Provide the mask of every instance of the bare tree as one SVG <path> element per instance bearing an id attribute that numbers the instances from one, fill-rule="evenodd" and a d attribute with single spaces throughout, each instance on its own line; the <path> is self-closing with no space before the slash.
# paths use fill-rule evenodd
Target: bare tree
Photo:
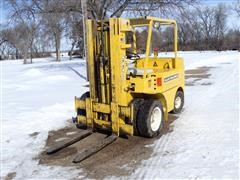
<path id="1" fill-rule="evenodd" d="M 237 0 L 237 1 L 235 4 L 234 3 L 232 8 L 233 10 L 237 15 L 239 18 L 240 16 L 240 0 Z"/>
<path id="2" fill-rule="evenodd" d="M 16 50 L 14 46 L 7 41 L 3 42 L 0 46 L 0 60 L 8 59 L 12 58 L 11 59 L 15 58 L 15 56 Z"/>
<path id="3" fill-rule="evenodd" d="M 225 50 L 236 50 L 240 51 L 240 28 L 238 27 L 234 27 L 231 29 L 229 29 L 225 36 L 224 47 Z"/>
<path id="4" fill-rule="evenodd" d="M 64 1 L 45 0 L 41 1 L 35 0 L 33 2 L 35 6 L 38 10 L 40 19 L 42 19 L 40 21 L 47 36 L 49 36 L 49 39 L 52 40 L 53 44 L 55 48 L 56 56 L 56 61 L 60 61 L 60 53 L 61 41 L 65 27 L 65 23 L 64 18 L 62 11 L 62 2 Z"/>
<path id="5" fill-rule="evenodd" d="M 67 32 L 66 36 L 71 40 L 71 48 L 69 52 L 70 60 L 72 59 L 72 56 L 74 48 L 77 47 L 79 48 L 79 54 L 81 51 L 82 55 L 84 50 L 83 43 L 83 25 L 82 18 L 80 19 L 75 19 L 79 17 L 80 16 L 71 16 L 73 17 L 68 17 L 67 23 L 68 22 L 67 28 L 66 30 Z"/>
<path id="6" fill-rule="evenodd" d="M 103 19 L 109 17 L 119 17 L 125 12 L 127 12 L 131 14 L 144 16 L 149 15 L 153 15 L 157 13 L 160 14 L 165 14 L 171 12 L 172 12 L 177 9 L 181 10 L 185 9 L 185 6 L 188 5 L 188 6 L 197 2 L 197 0 L 89 0 L 88 2 L 88 6 L 89 14 L 91 18 L 98 19 Z"/>
<path id="7" fill-rule="evenodd" d="M 0 31 L 0 60 L 7 59 L 10 57 L 10 54 L 13 54 L 13 49 L 15 49 L 12 44 L 8 41 L 9 37 L 8 38 L 9 34 L 8 30 L 4 29 Z"/>
<path id="8" fill-rule="evenodd" d="M 34 47 L 34 42 L 37 34 L 36 30 L 39 30 L 40 28 L 36 22 L 40 23 L 45 31 L 45 33 L 48 37 L 52 37 L 47 39 L 52 40 L 56 50 L 56 58 L 58 62 L 60 59 L 60 47 L 62 35 L 64 28 L 63 20 L 64 22 L 64 20 L 62 16 L 63 12 L 62 13 L 63 6 L 62 8 L 62 3 L 64 0 L 57 1 L 51 0 L 25 0 L 21 1 L 11 0 L 7 0 L 10 5 L 12 8 L 11 19 L 12 19 L 14 23 L 16 19 L 22 22 L 23 23 L 27 23 L 31 28 L 27 29 L 29 30 L 28 35 L 33 38 L 29 40 L 31 56 L 31 58 L 33 53 Z"/>
<path id="9" fill-rule="evenodd" d="M 212 48 L 210 43 L 213 37 L 214 21 L 214 11 L 209 7 L 206 6 L 202 7 L 203 6 L 196 8 L 197 17 L 198 15 L 200 26 L 201 24 L 202 32 L 204 37 L 205 45 L 205 49 L 209 49 Z"/>
<path id="10" fill-rule="evenodd" d="M 227 30 L 227 11 L 226 6 L 222 5 L 224 4 L 220 4 L 215 8 L 214 9 L 214 22 L 213 37 L 213 41 L 214 41 L 213 45 L 214 45 L 216 50 L 221 51 L 223 47 L 225 36 L 225 34 Z"/>
<path id="11" fill-rule="evenodd" d="M 29 28 L 26 24 L 20 23 L 22 24 L 18 24 L 13 30 L 12 34 L 16 34 L 14 36 L 16 37 L 12 37 L 12 41 L 13 43 L 23 56 L 24 62 L 25 65 L 27 63 L 27 59 L 29 47 L 29 39 L 30 37 L 28 33 L 28 28 Z"/>
<path id="12" fill-rule="evenodd" d="M 46 16 L 42 22 L 44 26 L 45 32 L 50 38 L 53 42 L 55 48 L 56 56 L 56 61 L 60 61 L 60 52 L 61 40 L 64 28 L 62 22 L 63 24 L 61 17 L 60 19 L 57 15 L 53 15 L 51 16 Z"/>
<path id="13" fill-rule="evenodd" d="M 11 28 L 4 30 L 6 31 L 2 33 L 4 38 L 5 38 L 5 42 L 6 42 L 10 45 L 16 49 L 16 58 L 20 57 L 19 56 L 19 53 L 23 58 L 25 64 L 27 61 L 27 57 L 29 46 L 28 42 L 29 42 L 27 33 L 28 31 L 28 27 L 27 25 L 22 23 L 23 24 L 18 24 L 14 27 L 10 29 Z"/>
<path id="14" fill-rule="evenodd" d="M 25 40 L 26 38 L 25 44 L 27 45 L 25 50 L 24 51 L 26 54 L 22 57 L 27 58 L 27 54 L 30 53 L 30 63 L 32 63 L 32 61 L 34 50 L 35 43 L 37 36 L 38 31 L 39 29 L 39 25 L 36 19 L 36 15 L 34 9 L 32 9 L 32 2 L 30 1 L 23 1 L 7 0 L 8 4 L 12 7 L 12 10 L 10 14 L 10 20 L 11 18 L 10 24 L 14 26 L 17 24 L 17 25 L 19 28 L 20 24 L 24 24 L 21 26 L 26 28 L 24 28 L 25 32 L 21 35 L 25 35 Z M 28 62 L 26 61 L 28 60 L 24 59 L 24 63 Z"/>
<path id="15" fill-rule="evenodd" d="M 189 11 L 185 11 L 181 13 L 177 16 L 178 30 L 178 38 L 179 46 L 183 49 L 188 49 L 188 47 L 187 47 L 190 43 L 193 38 L 194 34 L 193 35 L 194 30 L 191 28 L 195 25 L 194 20 L 191 16 L 191 12 Z"/>
<path id="16" fill-rule="evenodd" d="M 145 16 L 154 15 L 167 16 L 172 15 L 176 13 L 176 11 L 180 11 L 181 12 L 191 5 L 195 5 L 198 1 L 199 0 L 133 0 L 125 10 L 135 15 Z"/>

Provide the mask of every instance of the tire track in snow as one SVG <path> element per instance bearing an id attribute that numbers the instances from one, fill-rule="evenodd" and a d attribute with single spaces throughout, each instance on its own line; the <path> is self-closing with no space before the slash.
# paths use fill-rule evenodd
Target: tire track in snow
<path id="1" fill-rule="evenodd" d="M 165 134 L 166 135 L 161 136 L 161 138 L 155 141 L 154 150 L 153 156 L 148 160 L 144 161 L 141 166 L 144 167 L 148 167 L 148 169 L 159 168 L 163 168 L 169 164 L 171 164 L 172 158 L 171 159 L 172 154 L 181 154 L 181 151 L 187 151 L 183 148 L 179 148 L 181 149 L 179 151 L 178 149 L 180 145 L 178 142 L 183 139 L 184 135 L 186 135 L 186 132 L 181 132 L 181 129 L 176 129 L 178 130 L 174 130 L 174 132 Z M 148 171 L 142 171 L 135 173 L 137 175 L 133 177 L 143 179 L 147 178 L 153 179 L 151 178 L 156 178 L 157 174 L 153 174 L 151 170 L 146 170 Z M 190 142 L 195 141 L 195 142 L 200 141 L 204 138 L 203 133 L 204 135 L 204 131 L 198 132 L 198 133 L 191 131 L 187 131 L 188 135 L 190 138 L 192 133 L 197 134 L 197 138 L 196 135 L 193 141 L 192 137 L 190 140 L 186 140 L 186 143 Z M 183 114 L 177 119 L 178 120 L 173 122 L 173 126 L 174 124 L 175 123 L 182 123 L 189 124 L 186 122 L 184 122 L 184 114 Z M 170 157 L 171 158 L 167 161 L 164 160 L 168 158 L 166 157 Z M 180 160 L 184 154 L 179 156 Z M 158 157 L 157 159 L 155 158 Z"/>
<path id="2" fill-rule="evenodd" d="M 148 160 L 144 161 L 140 167 L 147 167 L 146 171 L 141 170 L 135 171 L 140 173 L 135 173 L 134 178 L 146 179 L 150 179 L 159 177 L 158 172 L 154 169 L 158 168 L 160 169 L 167 165 L 173 161 L 172 157 L 166 159 L 163 153 L 167 151 L 169 152 L 176 151 L 177 155 L 177 159 L 184 161 L 189 161 L 189 157 L 185 157 L 187 153 L 191 156 L 193 150 L 189 150 L 183 147 L 178 150 L 176 149 L 181 145 L 177 140 L 183 139 L 184 135 L 186 136 L 184 140 L 182 140 L 186 145 L 193 144 L 197 145 L 194 149 L 198 150 L 200 147 L 197 146 L 200 143 L 205 141 L 206 136 L 211 130 L 208 125 L 201 121 L 200 120 L 196 121 L 195 120 L 195 117 L 199 116 L 199 110 L 204 109 L 209 100 L 208 94 L 212 94 L 212 92 L 216 91 L 216 87 L 213 85 L 208 86 L 196 85 L 197 86 L 186 88 L 194 91 L 194 96 L 198 103 L 195 103 L 194 106 L 188 104 L 186 107 L 187 111 L 180 116 L 178 120 L 174 123 L 187 125 L 185 127 L 190 129 L 184 129 L 178 128 L 179 132 L 174 131 L 174 135 L 170 133 L 165 135 L 161 137 L 161 139 L 155 141 L 154 149 L 154 153 L 152 157 Z M 225 84 L 226 86 L 230 86 L 231 84 L 228 79 L 233 77 L 236 71 L 235 69 L 230 77 L 226 77 L 222 78 L 221 83 Z M 187 121 L 184 120 L 184 116 L 190 116 Z M 187 177 L 198 177 L 193 174 L 189 173 L 191 174 Z M 210 69 L 210 73 L 215 75 L 219 70 L 213 73 Z M 208 161 L 202 163 L 208 167 Z M 206 146 L 205 151 L 208 152 L 208 147 Z M 210 77 L 209 80 L 216 79 L 214 78 Z M 198 157 L 202 155 L 201 153 L 198 153 Z M 198 128 L 191 128 L 192 125 Z M 213 95 L 214 96 L 209 98 L 215 98 L 216 95 Z M 213 82 L 216 84 L 220 82 Z M 191 121 L 195 121 L 195 122 L 191 123 Z M 166 156 L 172 156 L 169 154 Z M 193 114 L 191 113 L 196 112 Z M 183 151 L 184 153 L 180 152 Z"/>
<path id="3" fill-rule="evenodd" d="M 166 150 L 168 143 L 169 145 L 170 136 L 171 138 L 170 133 L 165 134 L 167 135 L 161 136 L 159 140 L 154 141 L 154 142 L 154 152 L 155 150 L 157 147 L 160 151 L 164 152 Z M 152 165 L 156 162 L 152 159 L 158 154 L 154 154 L 157 152 L 155 152 L 153 154 L 151 158 L 148 160 L 144 160 L 146 161 L 142 162 L 142 165 L 140 165 L 144 167 L 148 167 L 150 168 L 154 166 Z M 137 176 L 133 177 L 135 178 L 133 179 L 138 178 L 136 179 L 141 178 L 139 179 L 149 178 L 150 176 L 149 177 L 149 173 L 148 171 L 144 172 L 146 171 L 139 171 L 141 172 L 136 172 Z M 161 155 L 160 158 L 158 159 L 161 159 Z M 155 144 L 156 143 L 157 141 L 157 144 Z"/>
<path id="4" fill-rule="evenodd" d="M 176 141 L 181 138 L 181 135 L 179 134 L 176 135 L 178 136 L 174 136 L 173 137 L 172 132 L 166 132 L 168 133 L 164 134 L 158 139 L 154 141 L 154 151 L 152 156 L 150 159 L 143 161 L 141 166 L 146 167 L 148 167 L 148 169 L 157 168 L 164 168 L 169 162 L 164 161 L 164 158 L 165 160 L 167 156 L 171 156 L 176 150 L 172 148 L 171 144 L 176 144 Z M 150 171 L 146 170 L 148 171 L 141 171 L 136 172 L 134 178 L 139 179 L 149 179 L 155 178 L 150 169 Z M 182 120 L 182 118 L 180 115 L 177 120 Z M 172 123 L 173 124 L 175 121 Z M 155 158 L 158 157 L 157 159 Z"/>

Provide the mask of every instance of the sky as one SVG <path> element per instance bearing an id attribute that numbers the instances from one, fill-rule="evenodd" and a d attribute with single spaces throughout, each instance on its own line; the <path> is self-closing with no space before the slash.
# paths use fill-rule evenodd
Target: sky
<path id="1" fill-rule="evenodd" d="M 9 7 L 7 7 L 6 2 L 6 0 L 0 0 L 0 29 L 5 26 L 1 26 L 7 23 L 7 16 L 9 11 Z M 217 4 L 222 3 L 228 6 L 232 5 L 238 2 L 240 0 L 199 0 L 203 5 L 212 6 L 216 6 Z M 227 23 L 228 27 L 235 27 L 236 25 L 236 23 L 238 23 L 237 25 L 239 28 L 240 24 L 239 19 L 236 15 L 232 14 L 229 14 L 228 20 Z"/>
<path id="2" fill-rule="evenodd" d="M 222 3 L 226 5 L 231 5 L 237 2 L 238 1 L 240 0 L 201 0 L 199 1 L 208 6 L 215 6 L 220 3 Z M 9 9 L 6 4 L 6 0 L 0 0 L 0 22 L 1 24 L 6 22 L 7 20 L 7 16 Z"/>
<path id="3" fill-rule="evenodd" d="M 209 5 L 217 5 L 219 3 L 230 4 L 235 3 L 238 1 L 236 0 L 202 0 L 203 3 Z"/>
<path id="4" fill-rule="evenodd" d="M 0 24 L 4 23 L 6 21 L 7 15 L 7 11 L 6 7 L 5 0 L 0 0 Z"/>

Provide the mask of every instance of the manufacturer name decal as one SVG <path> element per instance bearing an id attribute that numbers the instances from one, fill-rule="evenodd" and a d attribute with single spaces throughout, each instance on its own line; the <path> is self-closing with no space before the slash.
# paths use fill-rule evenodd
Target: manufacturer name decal
<path id="1" fill-rule="evenodd" d="M 178 78 L 179 75 L 178 74 L 174 74 L 174 75 L 169 76 L 165 78 L 164 77 L 164 82 L 167 82 L 172 80 Z"/>

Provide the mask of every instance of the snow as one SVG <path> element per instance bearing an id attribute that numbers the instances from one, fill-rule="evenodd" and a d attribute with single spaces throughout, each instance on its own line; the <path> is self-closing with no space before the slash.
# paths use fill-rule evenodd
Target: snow
<path id="1" fill-rule="evenodd" d="M 184 53 L 179 54 L 184 57 L 187 69 L 205 66 L 212 66 L 217 67 L 210 70 L 211 75 L 210 79 L 204 80 L 213 83 L 209 86 L 187 86 L 185 92 L 185 106 L 184 111 L 177 120 L 173 123 L 174 131 L 163 136 L 154 143 L 154 156 L 147 160 L 143 161 L 139 168 L 134 173 L 131 178 L 141 179 L 144 178 L 148 179 L 169 178 L 205 178 L 229 178 L 238 179 L 239 177 L 239 89 L 239 53 L 227 52 L 223 53 L 211 52 L 198 53 L 194 52 Z"/>
<path id="2" fill-rule="evenodd" d="M 176 121 L 171 124 L 173 127 L 173 132 L 164 135 L 148 147 L 154 149 L 154 153 L 150 159 L 142 161 L 129 179 L 190 178 L 222 178 L 239 179 L 239 113 L 240 109 L 239 102 L 239 67 L 240 53 L 231 51 L 221 52 L 208 51 L 202 52 L 188 51 L 190 52 L 179 52 L 179 56 L 184 57 L 186 69 L 191 69 L 204 66 L 212 67 L 209 72 L 212 75 L 207 79 L 203 79 L 194 86 L 187 86 L 185 90 L 185 107 L 183 112 Z M 23 65 L 21 60 L 15 61 L 1 61 L 1 178 L 12 172 L 16 172 L 16 179 L 37 178 L 62 178 L 67 179 L 77 177 L 81 174 L 81 170 L 70 167 L 55 167 L 39 165 L 36 158 L 43 148 L 49 131 L 63 127 L 68 123 L 65 121 L 75 115 L 74 108 L 74 96 L 78 96 L 87 90 L 85 81 L 86 73 L 85 62 L 81 59 L 77 59 L 70 61 L 65 59 L 61 62 L 55 62 L 51 59 L 34 59 L 32 64 Z M 202 83 L 211 83 L 211 85 L 199 85 Z M 36 136 L 29 136 L 36 132 Z"/>
<path id="3" fill-rule="evenodd" d="M 85 77 L 85 62 L 81 59 L 72 61 L 54 62 L 49 59 L 40 59 L 38 60 L 34 60 L 34 64 L 23 65 L 21 61 L 7 61 L 1 62 L 3 81 L 2 91 L 3 117 L 1 120 L 2 125 L 1 140 L 2 151 L 1 162 L 1 177 L 5 176 L 10 172 L 16 172 L 17 174 L 16 178 L 23 179 L 23 178 L 36 177 L 40 178 L 44 177 L 53 178 L 68 177 L 67 173 L 70 169 L 72 171 L 69 177 L 76 175 L 80 172 L 72 169 L 73 168 L 59 167 L 55 168 L 38 165 L 37 160 L 34 160 L 44 147 L 49 130 L 57 129 L 66 125 L 66 120 L 75 115 L 74 108 L 74 95 L 80 95 L 88 89 L 81 86 L 85 83 L 85 80 L 77 75 L 71 68 L 75 69 Z M 29 135 L 35 132 L 39 132 L 36 138 Z"/>
<path id="4" fill-rule="evenodd" d="M 227 54 L 220 57 L 208 58 L 209 63 L 202 61 L 191 64 L 187 67 L 196 67 L 200 65 L 215 66 L 211 71 L 211 79 L 206 81 L 210 81 L 214 84 L 210 86 L 195 86 L 187 87 L 185 92 L 186 100 L 184 112 L 180 116 L 173 124 L 174 130 L 172 133 L 164 135 L 154 143 L 154 156 L 141 164 L 132 177 L 135 178 L 145 178 L 149 179 L 164 178 L 205 178 L 231 178 L 238 179 L 239 175 L 239 107 L 239 54 Z M 233 64 L 219 64 L 228 62 Z M 188 56 L 185 61 L 188 62 Z"/>

